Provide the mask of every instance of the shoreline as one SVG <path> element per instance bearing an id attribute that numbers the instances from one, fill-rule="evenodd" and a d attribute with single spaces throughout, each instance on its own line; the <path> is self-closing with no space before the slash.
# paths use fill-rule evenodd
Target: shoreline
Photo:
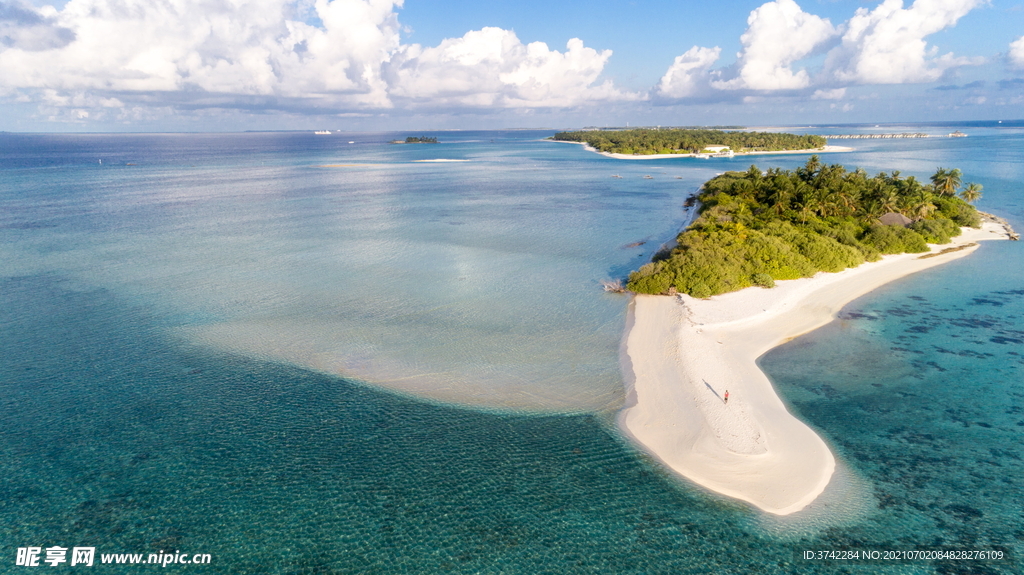
<path id="1" fill-rule="evenodd" d="M 563 143 L 582 145 L 585 150 L 610 158 L 626 160 L 649 160 L 675 158 L 698 158 L 701 154 L 665 154 L 635 155 L 603 152 L 591 146 L 585 142 L 574 142 L 559 140 L 546 140 L 549 141 Z M 827 145 L 823 148 L 792 150 L 748 152 L 735 152 L 732 157 L 770 155 L 801 154 L 835 153 L 855 151 L 852 147 Z"/>
<path id="2" fill-rule="evenodd" d="M 845 304 L 896 279 L 972 254 L 981 240 L 1008 239 L 1010 232 L 997 222 L 986 221 L 980 229 L 963 228 L 963 233 L 947 245 L 930 245 L 931 252 L 920 254 L 897 254 L 836 273 L 820 272 L 811 278 L 779 281 L 773 289 L 754 287 L 701 300 L 683 294 L 677 297 L 636 295 L 630 303 L 620 356 L 626 388 L 626 405 L 616 418 L 621 431 L 639 447 L 675 473 L 710 490 L 751 504 L 766 512 L 784 516 L 799 511 L 816 499 L 829 483 L 837 463 L 826 443 L 808 426 L 791 414 L 755 361 L 770 349 L 831 322 Z M 721 400 L 726 389 L 731 398 L 727 405 Z"/>

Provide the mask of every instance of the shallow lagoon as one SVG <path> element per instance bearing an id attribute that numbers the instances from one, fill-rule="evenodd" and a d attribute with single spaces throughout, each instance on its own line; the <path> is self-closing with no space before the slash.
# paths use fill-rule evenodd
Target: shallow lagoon
<path id="1" fill-rule="evenodd" d="M 171 548 L 212 554 L 216 573 L 400 572 L 837 572 L 797 561 L 795 549 L 843 544 L 1005 545 L 1021 557 L 1022 398 L 1018 339 L 1024 327 L 1020 244 L 988 243 L 967 259 L 903 280 L 849 305 L 840 321 L 771 353 L 761 361 L 793 408 L 823 434 L 841 458 L 853 498 L 788 521 L 773 519 L 670 478 L 619 440 L 607 417 L 622 401 L 616 354 L 625 300 L 600 292 L 598 280 L 623 275 L 675 233 L 686 217 L 680 204 L 701 182 L 721 170 L 747 167 L 752 159 L 614 162 L 573 146 L 536 141 L 549 133 L 491 132 L 453 136 L 447 145 L 387 146 L 396 135 L 341 135 L 334 141 L 303 134 L 122 136 L 3 136 L 1 325 L 2 421 L 4 554 L 24 545 L 96 545 L 101 552 L 155 552 Z M 986 187 L 982 206 L 1020 224 L 1020 131 L 985 127 L 960 140 L 872 141 L 858 152 L 825 158 L 875 171 L 899 163 L 905 174 L 928 175 L 937 166 L 958 166 Z M 304 367 L 394 377 L 442 373 L 471 404 L 529 407 L 540 415 L 462 409 L 403 397 Z M 935 566 L 872 566 L 873 572 L 931 573 Z M 806 157 L 756 158 L 758 165 L 795 166 Z M 209 326 L 244 326 L 210 345 Z M 1020 570 L 1016 562 L 984 566 L 996 573 Z M 470 163 L 412 163 L 441 156 Z"/>

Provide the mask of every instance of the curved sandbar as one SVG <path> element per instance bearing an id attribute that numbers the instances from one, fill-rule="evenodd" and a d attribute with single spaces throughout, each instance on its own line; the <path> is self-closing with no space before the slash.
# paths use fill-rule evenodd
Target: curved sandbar
<path id="1" fill-rule="evenodd" d="M 779 282 L 774 289 L 750 288 L 701 300 L 684 295 L 677 297 L 637 295 L 633 300 L 624 345 L 624 374 L 629 386 L 627 407 L 619 414 L 619 427 L 642 448 L 677 473 L 706 488 L 750 503 L 773 514 L 788 515 L 804 508 L 826 489 L 836 463 L 824 440 L 790 413 L 754 361 L 773 347 L 829 323 L 846 303 L 890 281 L 964 256 L 976 249 L 978 240 L 1007 239 L 1007 231 L 999 224 L 987 223 L 979 230 L 968 228 L 950 244 L 932 247 L 932 254 L 898 254 L 837 273 L 819 273 L 813 277 Z M 727 389 L 731 395 L 727 405 L 720 398 Z"/>

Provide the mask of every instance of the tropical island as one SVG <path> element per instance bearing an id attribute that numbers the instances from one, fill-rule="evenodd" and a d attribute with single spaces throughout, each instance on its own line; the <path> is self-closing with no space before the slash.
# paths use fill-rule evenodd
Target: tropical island
<path id="1" fill-rule="evenodd" d="M 720 152 L 724 147 L 736 154 L 744 154 L 815 150 L 826 150 L 826 140 L 822 136 L 767 132 L 728 131 L 709 129 L 634 129 L 630 130 L 604 131 L 590 130 L 586 131 L 558 132 L 551 140 L 585 144 L 599 152 L 612 155 L 632 156 L 675 155 L 694 155 Z"/>
<path id="2" fill-rule="evenodd" d="M 912 176 L 903 178 L 898 170 L 869 177 L 864 170 L 847 171 L 842 165 L 823 165 L 815 155 L 802 167 L 792 171 L 773 168 L 764 173 L 754 165 L 745 172 L 727 172 L 705 183 L 698 194 L 699 216 L 688 228 L 678 235 L 675 248 L 659 253 L 655 259 L 630 275 L 627 287 L 633 292 L 647 294 L 684 293 L 701 298 L 754 286 L 773 287 L 775 281 L 809 277 L 820 271 L 836 272 L 878 259 L 887 254 L 926 252 L 929 244 L 945 244 L 961 233 L 961 227 L 980 227 L 981 217 L 970 203 L 980 198 L 981 185 L 968 183 L 961 192 L 962 175 L 959 169 L 939 169 L 925 185 Z"/>
<path id="3" fill-rule="evenodd" d="M 816 156 L 795 171 L 751 169 L 723 174 L 703 184 L 698 219 L 677 237 L 678 244 L 630 276 L 630 288 L 638 293 L 630 302 L 621 358 L 628 400 L 617 421 L 624 434 L 670 470 L 702 486 L 774 514 L 787 515 L 809 507 L 830 486 L 837 464 L 828 446 L 816 432 L 790 413 L 756 360 L 773 347 L 829 323 L 846 303 L 898 278 L 971 254 L 982 240 L 1013 239 L 1015 234 L 1002 222 L 976 211 L 969 202 L 979 199 L 981 186 L 961 183 L 961 171 L 939 169 L 926 184 L 894 172 L 869 177 L 863 170 L 848 171 L 841 165 L 824 166 Z M 836 490 L 850 489 L 839 481 Z"/>
<path id="4" fill-rule="evenodd" d="M 395 140 L 390 143 L 395 144 L 418 144 L 422 143 L 433 144 L 439 143 L 436 137 L 418 137 L 410 136 L 404 140 Z"/>

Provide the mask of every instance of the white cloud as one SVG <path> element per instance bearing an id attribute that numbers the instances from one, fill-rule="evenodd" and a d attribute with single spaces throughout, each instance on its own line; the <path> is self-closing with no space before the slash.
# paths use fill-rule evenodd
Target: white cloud
<path id="1" fill-rule="evenodd" d="M 1008 57 L 1011 64 L 1016 67 L 1024 68 L 1024 36 L 1022 36 L 1009 45 L 1009 50 Z"/>
<path id="2" fill-rule="evenodd" d="M 719 59 L 721 51 L 720 47 L 708 48 L 694 46 L 685 53 L 675 58 L 673 63 L 662 78 L 655 91 L 659 96 L 667 98 L 682 98 L 696 95 L 706 89 L 708 82 L 708 71 L 715 62 Z"/>
<path id="3" fill-rule="evenodd" d="M 415 104 L 431 106 L 510 107 L 569 107 L 596 100 L 634 100 L 641 96 L 620 91 L 609 82 L 594 85 L 612 53 L 609 49 L 601 52 L 584 46 L 583 42 L 575 38 L 568 41 L 565 53 L 549 49 L 545 43 L 535 42 L 524 45 L 512 31 L 491 27 L 466 33 L 463 37 L 443 40 L 439 46 L 425 48 L 415 44 L 403 47 L 386 67 L 391 96 L 396 99 L 403 98 Z"/>
<path id="4" fill-rule="evenodd" d="M 804 12 L 793 0 L 776 0 L 764 4 L 751 12 L 747 20 L 748 28 L 740 39 L 744 50 L 739 54 L 738 76 L 727 81 L 713 82 L 714 87 L 721 89 L 782 90 L 806 88 L 812 81 L 805 70 L 794 71 L 790 68 L 791 64 L 808 56 L 817 48 L 835 36 L 836 32 L 829 20 Z"/>
<path id="5" fill-rule="evenodd" d="M 54 22 L 52 9 L 37 11 L 34 7 L 16 0 L 6 1 L 0 0 L 0 51 L 11 48 L 29 51 L 46 50 L 63 46 L 74 40 L 75 34 L 69 29 L 61 27 Z"/>
<path id="6" fill-rule="evenodd" d="M 719 49 L 695 48 L 676 58 L 654 90 L 655 94 L 668 98 L 692 98 L 717 93 L 719 98 L 733 98 L 725 92 L 740 91 L 749 100 L 750 92 L 802 91 L 803 95 L 812 90 L 811 99 L 836 100 L 845 97 L 845 88 L 827 87 L 839 85 L 916 83 L 936 81 L 951 67 L 982 64 L 985 59 L 956 57 L 952 54 L 937 55 L 938 49 L 927 45 L 926 37 L 956 24 L 960 18 L 988 0 L 917 0 L 907 9 L 901 0 L 885 0 L 872 10 L 860 7 L 851 19 L 835 28 L 829 20 L 804 12 L 794 0 L 772 0 L 753 10 L 747 20 L 748 27 L 740 39 L 743 47 L 734 65 L 720 69 L 711 68 L 718 59 Z M 823 69 L 813 75 L 804 69 L 794 69 L 797 63 L 825 50 L 838 43 L 827 52 Z M 1024 67 L 1024 36 L 1010 45 L 1009 61 L 1014 65 Z"/>
<path id="7" fill-rule="evenodd" d="M 270 108 L 327 113 L 376 113 L 397 106 L 422 110 L 448 108 L 572 108 L 590 103 L 643 100 L 645 95 L 622 90 L 599 78 L 613 52 L 591 48 L 575 37 L 560 51 L 540 42 L 524 43 L 510 29 L 482 28 L 432 46 L 402 45 L 398 10 L 405 0 L 69 0 L 62 8 L 34 7 L 25 0 L 0 0 L 0 96 L 7 102 L 36 101 L 44 117 L 132 120 L 184 106 L 191 108 Z M 793 90 L 819 100 L 842 100 L 845 85 L 936 81 L 949 68 L 978 62 L 950 54 L 940 55 L 924 38 L 956 24 L 959 18 L 987 0 L 917 0 L 907 9 L 901 0 L 885 0 L 873 9 L 862 8 L 838 29 L 827 19 L 804 12 L 795 0 L 769 0 L 750 13 L 735 66 L 714 70 L 722 50 L 695 46 L 675 59 L 651 92 L 662 99 L 706 98 L 710 95 L 732 99 Z M 1008 62 L 1024 68 L 1023 36 L 1009 45 Z M 800 63 L 837 43 L 815 74 Z"/>
<path id="8" fill-rule="evenodd" d="M 590 101 L 639 99 L 641 95 L 621 92 L 610 83 L 597 81 L 612 51 L 597 51 L 572 38 L 563 53 L 539 43 L 522 44 L 513 32 L 493 27 L 471 32 L 460 38 L 446 40 L 436 47 L 402 46 L 397 12 L 404 0 L 69 0 L 62 10 L 10 3 L 23 0 L 0 0 L 0 95 L 22 98 L 28 95 L 46 109 L 44 113 L 62 106 L 79 110 L 74 117 L 112 117 L 99 98 L 125 100 L 125 115 L 136 104 L 157 108 L 183 101 L 194 107 L 274 106 L 291 109 L 317 109 L 329 112 L 377 110 L 392 108 L 395 99 L 421 106 L 569 107 Z M 320 21 L 316 27 L 298 19 L 303 10 Z M 83 105 L 72 106 L 76 97 Z"/>
<path id="9" fill-rule="evenodd" d="M 820 100 L 840 100 L 845 96 L 846 88 L 837 88 L 835 89 L 819 89 L 814 92 L 811 99 Z"/>
<path id="10" fill-rule="evenodd" d="M 20 88 L 143 92 L 198 90 L 215 93 L 304 97 L 331 94 L 351 105 L 383 106 L 388 102 L 379 72 L 380 65 L 399 44 L 398 27 L 394 9 L 402 0 L 316 0 L 315 11 L 323 23 L 322 29 L 285 18 L 292 9 L 286 0 L 125 0 L 116 3 L 99 0 L 71 0 L 51 18 L 58 25 L 73 32 L 74 40 L 55 49 L 28 51 L 16 46 L 0 53 L 0 83 Z"/>
<path id="11" fill-rule="evenodd" d="M 953 25 L 973 8 L 983 4 L 986 0 L 916 0 L 910 8 L 903 8 L 903 0 L 886 0 L 872 11 L 861 7 L 846 24 L 841 45 L 830 52 L 825 66 L 837 80 L 850 83 L 877 84 L 893 84 L 936 81 L 948 68 L 981 63 L 976 59 L 958 58 L 950 54 L 936 56 L 937 48 L 929 48 L 924 38 Z"/>
<path id="12" fill-rule="evenodd" d="M 137 106 L 129 106 L 117 98 L 97 96 L 86 92 L 64 93 L 51 89 L 45 89 L 40 91 L 36 99 L 40 111 L 43 116 L 52 121 L 58 121 L 80 123 L 89 120 L 95 120 L 121 122 L 144 119 L 152 117 L 153 110 Z M 170 109 L 163 112 L 169 113 Z"/>

